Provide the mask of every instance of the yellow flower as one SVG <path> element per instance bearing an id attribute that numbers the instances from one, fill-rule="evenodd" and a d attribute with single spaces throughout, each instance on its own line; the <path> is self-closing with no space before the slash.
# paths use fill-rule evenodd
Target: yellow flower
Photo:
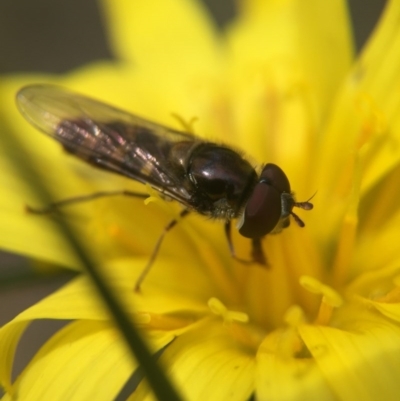
<path id="1" fill-rule="evenodd" d="M 243 1 L 241 15 L 223 35 L 215 31 L 205 13 L 194 0 L 159 0 L 153 1 L 103 0 L 113 46 L 122 62 L 97 63 L 61 78 L 38 76 L 7 78 L 0 85 L 3 127 L 20 137 L 33 154 L 37 167 L 57 199 L 103 190 L 140 188 L 139 184 L 92 169 L 64 154 L 58 145 L 28 126 L 16 110 L 11 98 L 20 87 L 31 82 L 55 82 L 167 125 L 182 128 L 169 114 L 174 113 L 188 120 L 196 116 L 195 133 L 242 149 L 259 163 L 274 162 L 284 169 L 299 200 L 306 199 L 316 191 L 314 211 L 304 213 L 305 229 L 293 224 L 279 235 L 267 237 L 263 243 L 271 269 L 243 265 L 231 259 L 221 226 L 196 216 L 188 216 L 169 235 L 139 295 L 131 291 L 163 227 L 180 209 L 168 203 L 152 202 L 146 207 L 141 200 L 109 198 L 74 206 L 70 211 L 73 224 L 95 254 L 134 320 L 143 328 L 154 351 L 163 350 L 160 361 L 186 400 L 246 400 L 254 393 L 257 400 L 397 400 L 400 375 L 400 248 L 396 239 L 400 220 L 400 203 L 396 197 L 400 183 L 400 23 L 400 0 L 391 0 L 375 34 L 358 60 L 353 58 L 346 8 L 342 1 Z M 0 379 L 7 393 L 3 399 L 58 400 L 112 400 L 136 368 L 119 335 L 87 279 L 80 277 L 15 318 L 0 330 Z M 16 169 L 1 149 L 1 220 L 0 245 L 6 249 L 77 270 L 80 264 L 50 218 L 24 214 L 23 204 L 38 204 L 27 183 L 16 179 Z M 14 383 L 9 379 L 16 346 L 28 323 L 37 319 L 70 319 L 74 321 L 54 335 L 40 350 Z M 143 380 L 130 399 L 148 399 L 150 391 Z M 237 255 L 246 255 L 250 244 L 234 233 Z"/>

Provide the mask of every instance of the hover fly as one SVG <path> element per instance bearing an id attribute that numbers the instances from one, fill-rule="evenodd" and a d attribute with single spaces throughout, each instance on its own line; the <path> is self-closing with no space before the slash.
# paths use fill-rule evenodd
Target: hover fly
<path id="1" fill-rule="evenodd" d="M 224 221 L 226 237 L 231 255 L 236 259 L 244 261 L 236 256 L 231 238 L 231 221 L 237 218 L 239 234 L 252 240 L 252 253 L 250 262 L 266 265 L 266 260 L 261 245 L 261 239 L 268 234 L 278 232 L 289 226 L 291 215 L 299 226 L 303 227 L 304 223 L 293 211 L 294 206 L 309 211 L 313 206 L 310 201 L 296 202 L 287 177 L 279 166 L 269 163 L 264 165 L 259 174 L 249 162 L 230 147 L 200 139 L 194 135 L 160 125 L 94 100 L 52 85 L 34 85 L 23 88 L 17 95 L 17 104 L 24 117 L 33 125 L 62 144 L 66 151 L 97 167 L 119 174 L 151 186 L 165 199 L 178 201 L 183 207 L 179 217 L 183 217 L 192 212 Z M 165 234 L 178 222 L 174 218 L 165 228 L 158 240 L 149 261 L 136 284 L 137 291 L 154 261 Z M 48 208 L 33 211 L 41 213 L 66 204 L 102 196 L 108 193 L 99 193 L 85 197 L 73 198 L 54 203 Z M 117 193 L 144 198 L 149 195 L 128 191 L 121 191 Z"/>

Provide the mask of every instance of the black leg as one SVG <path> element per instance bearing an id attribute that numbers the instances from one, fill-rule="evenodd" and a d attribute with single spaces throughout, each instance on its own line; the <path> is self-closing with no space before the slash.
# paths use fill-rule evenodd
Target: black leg
<path id="1" fill-rule="evenodd" d="M 266 259 L 262 246 L 261 240 L 262 239 L 258 238 L 256 239 L 252 239 L 252 253 L 251 253 L 253 261 L 261 265 L 269 267 L 268 266 L 267 259 Z"/>
<path id="2" fill-rule="evenodd" d="M 118 196 L 122 195 L 145 199 L 150 196 L 147 194 L 141 193 L 125 190 L 119 190 L 117 191 L 102 191 L 94 193 L 87 195 L 78 196 L 69 198 L 54 202 L 42 208 L 34 208 L 28 205 L 26 206 L 26 210 L 31 213 L 38 214 L 48 214 L 52 212 L 56 211 L 61 207 L 67 206 L 72 204 L 84 202 L 92 200 L 103 197 L 112 196 Z"/>
<path id="3" fill-rule="evenodd" d="M 142 271 L 137 280 L 134 288 L 135 292 L 140 292 L 140 287 L 143 281 L 149 272 L 155 260 L 165 236 L 177 223 L 180 220 L 175 218 L 169 222 L 165 227 L 162 233 L 158 239 L 148 262 L 145 267 Z M 186 216 L 190 213 L 188 209 L 184 209 L 179 213 L 179 218 L 182 218 Z"/>
<path id="4" fill-rule="evenodd" d="M 231 236 L 231 221 L 229 220 L 225 222 L 225 235 L 227 240 L 230 253 L 232 258 L 242 263 L 249 264 L 253 263 L 257 263 L 263 265 L 267 265 L 265 256 L 262 249 L 261 239 L 252 239 L 252 255 L 251 253 L 252 258 L 249 260 L 240 258 L 236 256 Z"/>

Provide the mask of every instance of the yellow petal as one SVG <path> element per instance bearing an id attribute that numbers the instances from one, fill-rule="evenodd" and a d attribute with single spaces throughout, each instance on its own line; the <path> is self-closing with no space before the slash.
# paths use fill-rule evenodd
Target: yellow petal
<path id="1" fill-rule="evenodd" d="M 400 260 L 400 250 L 398 244 L 398 229 L 400 222 L 400 216 L 391 218 L 385 226 L 370 232 L 364 232 L 362 237 L 359 240 L 353 256 L 352 271 L 352 276 L 356 276 L 366 271 L 376 271 L 376 278 L 383 275 L 388 275 L 390 271 L 394 271 L 399 268 Z"/>
<path id="2" fill-rule="evenodd" d="M 309 112 L 316 113 L 312 116 L 318 123 L 330 105 L 339 84 L 347 72 L 353 58 L 353 49 L 351 25 L 346 2 L 342 1 L 331 1 L 321 2 L 317 0 L 309 1 L 305 3 L 300 0 L 276 1 L 257 1 L 243 1 L 243 13 L 231 35 L 232 48 L 239 62 L 250 65 L 266 64 L 271 71 L 282 69 L 288 71 L 292 70 L 292 75 L 299 77 L 297 82 L 292 82 L 294 95 L 303 97 L 303 101 L 309 103 Z"/>
<path id="3" fill-rule="evenodd" d="M 174 340 L 162 354 L 160 362 L 165 368 L 167 373 L 182 392 L 185 400 L 196 401 L 219 401 L 224 400 L 241 401 L 249 398 L 254 390 L 254 357 L 244 349 L 239 348 L 223 325 L 213 320 L 202 322 L 194 326 L 192 330 L 185 333 Z M 131 400 L 154 400 L 146 386 L 141 384 Z"/>
<path id="4" fill-rule="evenodd" d="M 292 359 L 290 360 L 281 359 L 276 355 L 270 354 L 260 358 L 260 363 L 257 376 L 257 399 L 263 400 L 280 401 L 284 401 L 288 400 L 295 401 L 318 401 L 322 400 L 327 401 L 336 401 L 337 399 L 328 386 L 317 367 L 311 362 L 299 359 L 299 360 Z"/>
<path id="5" fill-rule="evenodd" d="M 94 322 L 81 321 L 72 323 L 53 336 L 39 351 L 35 357 L 25 369 L 13 387 L 13 391 L 17 393 L 20 399 L 41 400 L 51 399 L 58 400 L 110 400 L 114 398 L 135 369 L 136 365 L 124 345 L 117 332 L 105 324 Z"/>
<path id="6" fill-rule="evenodd" d="M 2 228 L 0 232 L 0 241 L 2 248 L 17 253 L 27 256 L 51 262 L 64 267 L 79 268 L 80 264 L 66 241 L 57 231 L 57 226 L 48 218 L 31 214 L 26 211 L 26 205 L 38 205 L 32 192 L 19 176 L 18 172 L 9 163 L 4 154 L 0 151 L 0 168 L 2 172 L 0 179 L 1 196 L 0 197 L 0 218 L 2 222 Z"/>
<path id="7" fill-rule="evenodd" d="M 8 389 L 10 385 L 10 378 L 12 363 L 16 347 L 29 322 L 35 319 L 44 319 L 48 318 L 59 319 L 73 319 L 78 318 L 98 320 L 110 319 L 100 302 L 96 297 L 95 298 L 87 279 L 77 279 L 60 290 L 24 311 L 11 321 L 0 329 L 0 358 L 3 362 L 0 366 L 0 382 Z"/>
<path id="8" fill-rule="evenodd" d="M 393 0 L 387 3 L 384 15 L 380 22 L 377 30 L 355 67 L 354 75 L 361 75 L 360 84 L 361 95 L 366 98 L 369 121 L 371 126 L 364 127 L 371 130 L 371 142 L 369 146 L 368 153 L 371 160 L 367 167 L 364 187 L 368 188 L 389 172 L 393 167 L 399 163 L 400 152 L 396 144 L 400 139 L 400 119 L 398 111 L 400 103 L 400 95 L 398 90 L 392 90 L 400 85 L 400 77 L 399 73 L 400 65 L 400 28 L 398 23 L 400 16 L 400 1 Z"/>
<path id="9" fill-rule="evenodd" d="M 113 273 L 108 275 L 108 282 L 116 291 L 127 312 L 131 315 L 136 323 L 151 330 L 165 330 L 157 337 L 168 343 L 176 333 L 185 331 L 199 316 L 203 315 L 208 309 L 206 302 L 202 303 L 200 294 L 195 298 L 191 297 L 177 291 L 180 296 L 176 296 L 176 289 L 167 287 L 160 291 L 160 281 L 173 280 L 168 278 L 169 263 L 164 268 L 166 276 L 158 274 L 159 280 L 146 282 L 141 294 L 134 293 L 133 288 L 138 272 L 132 269 L 132 260 L 125 260 L 108 267 L 108 270 Z M 0 358 L 3 362 L 0 366 L 0 380 L 6 388 L 10 389 L 10 378 L 12 363 L 16 347 L 29 321 L 40 319 L 79 319 L 85 321 L 96 321 L 109 322 L 111 318 L 94 291 L 92 286 L 87 277 L 74 279 L 75 280 L 26 310 L 0 329 Z M 187 287 L 188 278 L 185 282 Z"/>
<path id="10" fill-rule="evenodd" d="M 171 113 L 177 114 L 188 122 L 194 117 L 202 117 L 196 126 L 196 133 L 205 135 L 209 130 L 209 115 L 215 116 L 216 84 L 220 83 L 221 51 L 218 36 L 206 11 L 197 1 L 175 0 L 159 0 L 150 3 L 142 0 L 131 1 L 127 0 L 114 1 L 104 0 L 104 13 L 107 20 L 114 49 L 124 62 L 128 61 L 130 69 L 140 75 L 139 91 L 135 86 L 129 87 L 121 86 L 121 91 L 124 91 L 140 103 L 141 92 L 140 88 L 147 87 L 144 101 L 151 99 L 148 104 L 151 114 L 147 116 L 156 121 L 165 122 L 171 125 Z M 131 110 L 141 110 L 140 106 Z M 165 116 L 161 120 L 158 114 Z M 178 125 L 179 130 L 183 127 Z"/>
<path id="11" fill-rule="evenodd" d="M 392 303 L 376 302 L 372 302 L 371 300 L 370 304 L 376 308 L 378 310 L 385 316 L 397 322 L 400 322 L 400 304 L 398 303 Z"/>
<path id="12" fill-rule="evenodd" d="M 398 227 L 398 221 L 400 214 L 400 204 L 397 197 L 393 195 L 393 188 L 400 188 L 400 165 L 398 165 L 381 180 L 374 185 L 364 196 L 363 201 L 360 205 L 360 222 L 362 226 L 360 227 L 366 234 L 373 232 L 379 235 L 381 231 L 385 231 L 391 225 Z"/>
<path id="13" fill-rule="evenodd" d="M 351 401 L 359 399 L 367 401 L 374 401 L 378 399 L 391 400 L 398 400 L 398 380 L 400 373 L 400 366 L 398 362 L 400 357 L 399 337 L 400 329 L 396 326 L 379 319 L 373 319 L 371 314 L 367 321 L 363 321 L 361 315 L 350 323 L 355 329 L 351 332 L 328 327 L 308 326 L 300 326 L 299 331 L 301 336 L 316 362 L 329 386 L 337 398 L 343 401 Z"/>
<path id="14" fill-rule="evenodd" d="M 49 168 L 52 159 L 59 157 L 60 149 L 53 147 L 50 141 L 46 142 L 44 136 L 36 133 L 28 125 L 24 123 L 15 106 L 15 97 L 17 86 L 3 84 L 0 89 L 1 116 L 2 141 L 0 148 L 0 166 L 2 173 L 0 179 L 0 216 L 3 227 L 0 234 L 0 242 L 3 248 L 56 263 L 63 266 L 78 267 L 78 262 L 65 240 L 57 233 L 56 226 L 49 218 L 43 218 L 27 213 L 26 209 L 27 205 L 36 206 L 38 201 L 30 187 L 30 183 L 25 181 L 17 166 L 20 161 L 16 158 L 20 155 L 7 138 L 12 136 L 27 148 L 32 155 L 42 155 L 37 166 L 37 170 L 42 172 L 47 171 L 49 175 L 55 176 L 59 174 L 57 178 L 58 184 L 63 176 L 62 168 L 58 171 Z M 68 178 L 65 177 L 65 186 L 69 184 Z M 11 86 L 15 90 L 8 90 Z"/>
<path id="15" fill-rule="evenodd" d="M 14 360 L 16 348 L 21 336 L 25 330 L 29 322 L 23 322 L 21 323 L 13 324 L 9 330 L 8 325 L 4 326 L 0 329 L 0 336 L 1 340 L 0 345 L 0 352 L 2 364 L 1 362 L 0 366 L 0 382 L 5 391 L 10 392 L 12 391 L 11 380 L 11 372 Z"/>
<path id="16" fill-rule="evenodd" d="M 400 117 L 398 111 L 400 100 L 400 92 L 392 89 L 400 86 L 400 76 L 398 72 L 400 68 L 400 26 L 398 22 L 400 15 L 400 1 L 394 0 L 388 3 L 383 16 L 377 28 L 341 90 L 337 102 L 327 126 L 321 148 L 316 153 L 316 163 L 319 167 L 318 172 L 318 185 L 321 189 L 318 193 L 323 202 L 335 203 L 347 195 L 355 162 L 355 157 L 361 152 L 365 161 L 364 176 L 361 189 L 363 193 L 387 174 L 398 164 L 400 157 L 398 144 L 400 131 Z"/>
<path id="17" fill-rule="evenodd" d="M 135 68 L 146 72 L 146 81 L 149 87 L 153 86 L 158 92 L 158 96 L 168 96 L 172 101 L 174 96 L 182 97 L 182 90 L 187 86 L 201 84 L 201 80 L 196 82 L 193 78 L 199 78 L 209 74 L 214 74 L 218 58 L 216 33 L 207 14 L 198 1 L 166 0 L 159 0 L 151 2 L 140 0 L 121 0 L 117 1 L 103 0 L 104 9 L 114 50 L 121 59 L 131 61 Z M 172 112 L 181 112 L 181 110 L 172 108 Z"/>
<path id="18" fill-rule="evenodd" d="M 336 400 L 336 397 L 329 387 L 316 363 L 312 359 L 306 358 L 300 358 L 296 359 L 290 356 L 284 356 L 275 350 L 270 352 L 267 348 L 260 347 L 260 350 L 257 356 L 256 395 L 260 400 L 283 401 L 287 400 L 296 401 L 318 401 L 323 400 L 325 401 Z M 282 340 L 285 341 L 286 334 L 282 334 Z"/>

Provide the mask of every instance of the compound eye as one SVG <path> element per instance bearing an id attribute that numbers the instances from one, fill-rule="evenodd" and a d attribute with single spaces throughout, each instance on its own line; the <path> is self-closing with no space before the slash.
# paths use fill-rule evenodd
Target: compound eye
<path id="1" fill-rule="evenodd" d="M 238 224 L 238 228 L 241 235 L 248 238 L 261 238 L 273 230 L 279 221 L 281 216 L 281 194 L 276 188 L 265 182 L 259 182 L 255 187 L 245 207 L 242 218 Z"/>
<path id="2" fill-rule="evenodd" d="M 294 204 L 286 202 L 286 208 L 284 208 L 285 202 L 282 202 L 282 193 L 290 194 L 290 184 L 288 178 L 281 168 L 274 164 L 270 163 L 265 165 L 260 175 L 258 185 L 257 183 L 246 205 L 241 219 L 238 224 L 238 228 L 241 235 L 250 238 L 260 238 L 271 232 L 276 226 L 283 215 L 288 216 Z"/>
<path id="3" fill-rule="evenodd" d="M 275 188 L 280 194 L 284 192 L 289 193 L 291 192 L 290 185 L 289 181 L 286 175 L 281 168 L 274 164 L 269 163 L 264 166 L 259 179 L 259 182 L 264 182 Z"/>

